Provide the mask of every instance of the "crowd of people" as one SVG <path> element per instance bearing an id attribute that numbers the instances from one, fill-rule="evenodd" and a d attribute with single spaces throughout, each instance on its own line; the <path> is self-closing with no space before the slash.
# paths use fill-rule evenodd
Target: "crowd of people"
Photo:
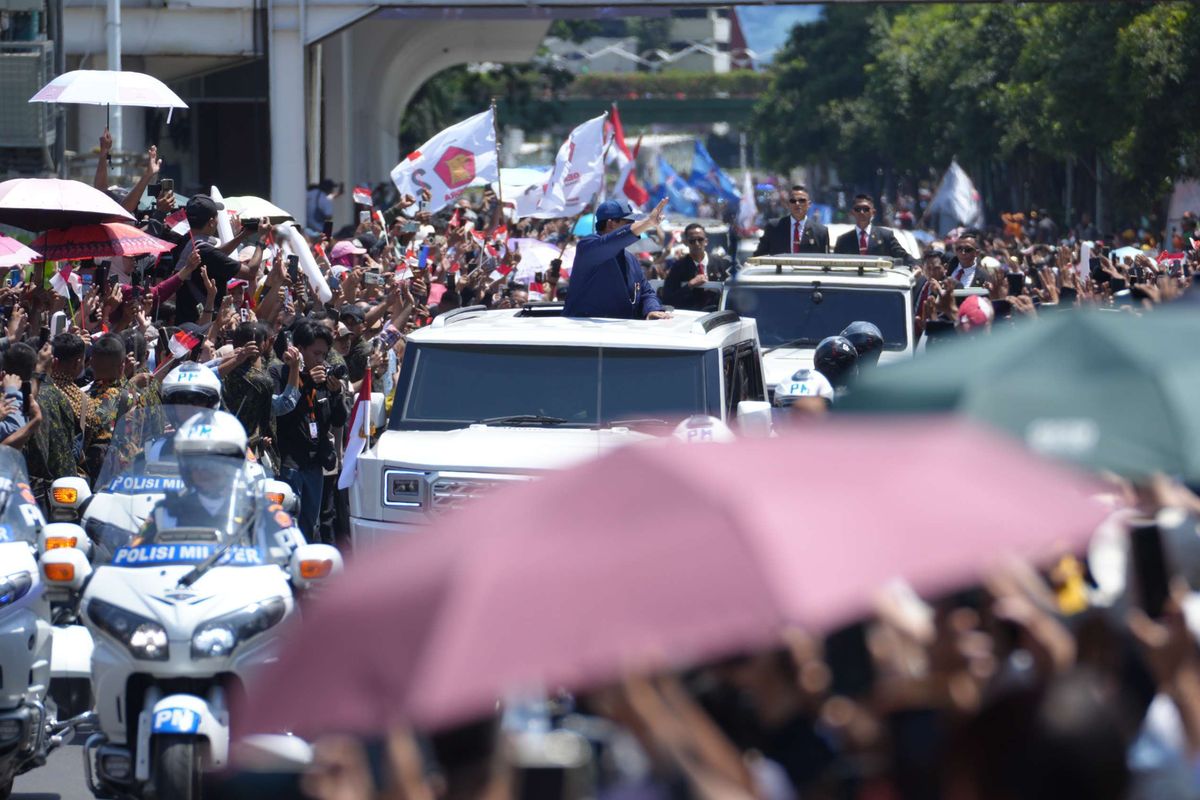
<path id="1" fill-rule="evenodd" d="M 1050 573 L 1012 565 L 980 585 L 929 603 L 899 591 L 881 596 L 875 618 L 826 637 L 792 636 L 775 648 L 678 673 L 631 676 L 618 686 L 549 701 L 431 737 L 397 730 L 378 742 L 333 738 L 318 742 L 315 762 L 300 781 L 313 798 L 426 797 L 787 798 L 1188 798 L 1200 795 L 1200 656 L 1186 624 L 1187 590 L 1178 584 L 1157 619 L 1128 606 L 1093 604 L 1086 565 L 1066 554 Z M 13 269 L 0 290 L 3 403 L 0 441 L 24 452 L 36 496 L 45 504 L 51 481 L 69 475 L 97 479 L 122 420 L 132 411 L 172 402 L 211 405 L 214 395 L 243 425 L 251 454 L 290 484 L 298 497 L 300 528 L 310 540 L 345 545 L 348 512 L 345 493 L 337 488 L 351 403 L 366 379 L 391 402 L 409 334 L 456 307 L 518 308 L 532 301 L 563 301 L 568 315 L 668 317 L 672 308 L 705 308 L 713 302 L 702 286 L 737 277 L 737 254 L 714 251 L 700 223 L 668 234 L 661 205 L 643 218 L 617 200 L 596 207 L 596 237 L 577 231 L 577 219 L 509 220 L 500 198 L 488 188 L 435 214 L 423 209 L 429 198 L 404 196 L 379 211 L 363 206 L 354 226 L 332 231 L 335 183 L 312 186 L 303 226 L 305 242 L 332 296 L 324 302 L 271 219 L 240 219 L 212 197 L 195 193 L 184 204 L 159 179 L 161 164 L 152 147 L 144 173 L 131 189 L 108 186 L 104 138 L 94 184 L 139 216 L 139 227 L 174 246 L 163 255 L 76 262 L 80 285 L 53 289 L 39 269 Z M 993 230 L 961 228 L 927 240 L 919 260 L 903 250 L 868 195 L 853 198 L 852 230 L 832 241 L 822 222 L 808 219 L 809 190 L 795 185 L 779 196 L 788 213 L 765 223 L 759 253 L 886 254 L 908 264 L 916 277 L 917 325 L 930 343 L 1071 307 L 1093 306 L 1137 313 L 1196 298 L 1197 221 L 1189 216 L 1164 251 L 1135 236 L 1104 237 L 1087 219 L 1065 232 L 1009 215 Z M 1173 515 L 1177 536 L 1195 538 L 1200 498 L 1164 477 L 1147 485 L 1113 484 L 1114 520 Z M 544 794 L 544 778 L 509 737 L 529 730 L 533 717 L 588 744 L 578 767 L 564 766 L 556 794 Z M 559 253 L 536 264 L 514 242 L 532 240 Z M 203 379 L 171 380 L 185 364 Z M 48 328 L 60 311 L 68 323 L 59 331 Z M 218 236 L 227 216 L 233 237 Z M 841 375 L 820 385 L 844 387 Z"/>

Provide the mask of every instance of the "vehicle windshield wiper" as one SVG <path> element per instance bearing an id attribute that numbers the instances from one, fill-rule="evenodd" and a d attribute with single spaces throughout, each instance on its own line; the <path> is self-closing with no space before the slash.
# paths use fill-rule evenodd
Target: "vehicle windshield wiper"
<path id="1" fill-rule="evenodd" d="M 245 533 L 251 528 L 248 523 L 240 526 L 238 531 L 201 563 L 196 565 L 193 569 L 180 578 L 177 584 L 177 588 L 188 588 L 211 569 L 234 545 L 242 541 Z"/>
<path id="2" fill-rule="evenodd" d="M 817 344 L 817 341 L 809 337 L 803 337 L 781 343 L 773 346 L 763 351 L 764 356 L 776 350 L 784 348 L 792 348 L 804 346 L 813 346 Z"/>
<path id="3" fill-rule="evenodd" d="M 490 425 L 554 425 L 565 424 L 568 420 L 558 417 L 536 414 L 523 414 L 488 418 L 477 420 L 475 424 Z"/>
<path id="4" fill-rule="evenodd" d="M 645 418 L 632 418 L 613 420 L 606 423 L 610 427 L 651 424 L 667 425 L 671 424 L 667 420 L 656 418 L 647 417 Z"/>

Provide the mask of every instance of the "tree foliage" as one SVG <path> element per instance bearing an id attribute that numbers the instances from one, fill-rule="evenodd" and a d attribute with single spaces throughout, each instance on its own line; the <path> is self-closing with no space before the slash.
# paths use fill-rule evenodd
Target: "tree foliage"
<path id="1" fill-rule="evenodd" d="M 868 185 L 880 173 L 924 175 L 956 158 L 992 192 L 995 205 L 1044 205 L 1061 210 L 1065 170 L 1072 164 L 1080 187 L 1100 185 L 1107 207 L 1126 215 L 1159 201 L 1175 177 L 1200 173 L 1200 41 L 1196 36 L 1200 7 L 1187 2 L 1086 4 L 970 4 L 873 7 L 831 4 L 817 23 L 796 28 L 771 69 L 771 82 L 754 115 L 762 151 L 772 166 L 782 168 L 811 163 L 833 165 L 847 181 Z M 1087 206 L 1077 189 L 1075 208 Z"/>

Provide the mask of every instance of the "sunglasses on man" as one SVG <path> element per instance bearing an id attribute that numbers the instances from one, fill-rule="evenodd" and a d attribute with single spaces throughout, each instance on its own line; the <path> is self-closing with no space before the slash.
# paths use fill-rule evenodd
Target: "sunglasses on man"
<path id="1" fill-rule="evenodd" d="M 955 252 L 960 253 L 967 254 L 971 254 L 977 252 L 977 248 L 970 246 L 955 246 Z"/>
<path id="2" fill-rule="evenodd" d="M 708 241 L 704 238 L 690 238 L 685 241 L 689 244 L 703 244 Z"/>
<path id="3" fill-rule="evenodd" d="M 854 206 L 852 210 L 858 213 L 868 213 L 872 210 L 870 206 Z"/>
<path id="4" fill-rule="evenodd" d="M 810 202 L 808 198 L 791 198 L 788 202 L 794 205 L 802 205 L 807 204 Z"/>

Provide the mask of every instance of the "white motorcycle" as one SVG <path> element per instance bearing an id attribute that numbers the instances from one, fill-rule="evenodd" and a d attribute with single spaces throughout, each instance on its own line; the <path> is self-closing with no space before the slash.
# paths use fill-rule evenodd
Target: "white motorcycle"
<path id="1" fill-rule="evenodd" d="M 274 657 L 280 624 L 296 611 L 295 596 L 341 568 L 341 555 L 329 545 L 307 544 L 287 512 L 264 497 L 260 479 L 233 458 L 188 456 L 184 465 L 190 489 L 168 496 L 139 530 L 110 523 L 93 527 L 96 549 L 94 572 L 82 554 L 54 551 L 46 559 L 72 563 L 81 616 L 95 637 L 92 674 L 99 730 L 84 747 L 85 773 L 91 791 L 99 797 L 145 797 L 186 800 L 202 795 L 202 772 L 228 763 L 231 696 L 242 691 L 249 673 Z M 136 472 L 121 476 L 136 485 L 155 476 Z"/>
<path id="2" fill-rule="evenodd" d="M 50 751 L 62 743 L 64 738 L 81 718 L 59 723 L 54 702 L 48 699 L 52 675 L 55 636 L 51 600 L 45 590 L 38 564 L 39 554 L 47 549 L 66 548 L 84 557 L 75 547 L 86 547 L 86 537 L 76 524 L 47 525 L 31 491 L 23 457 L 9 447 L 0 447 L 0 799 L 9 797 L 15 776 L 44 764 Z"/>

